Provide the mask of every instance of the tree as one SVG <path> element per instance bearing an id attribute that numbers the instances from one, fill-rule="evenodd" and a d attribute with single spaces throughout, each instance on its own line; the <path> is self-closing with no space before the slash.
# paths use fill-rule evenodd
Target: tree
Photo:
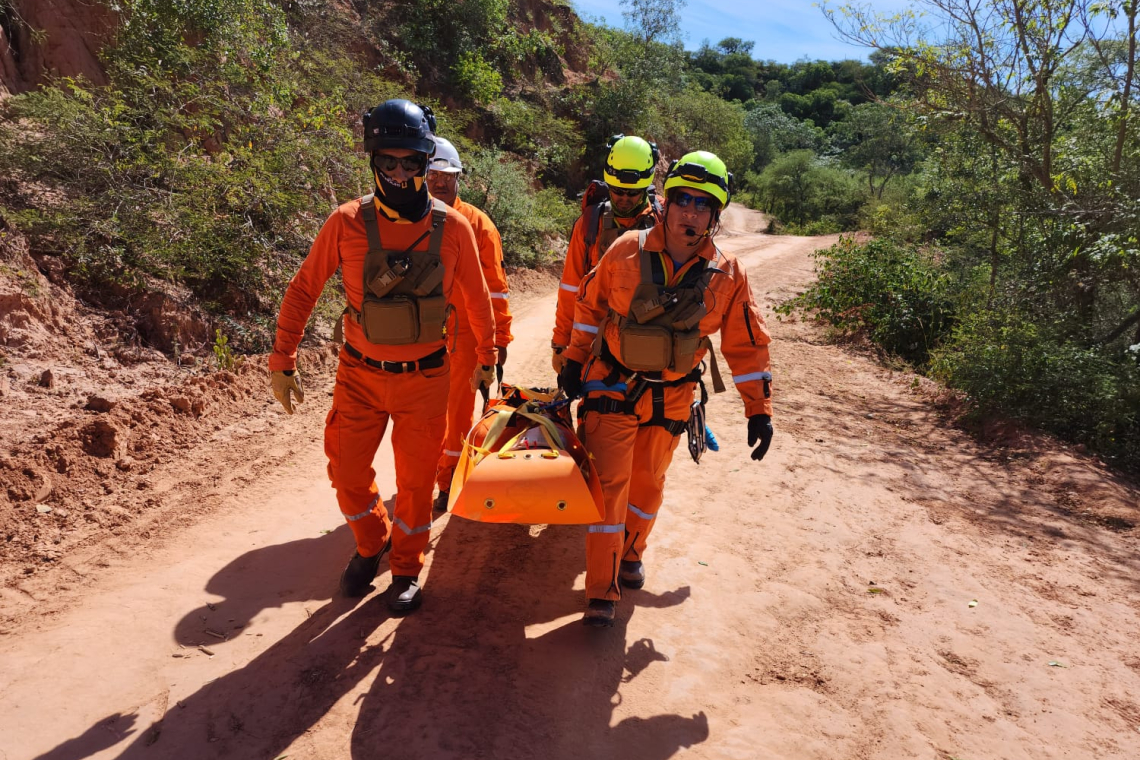
<path id="1" fill-rule="evenodd" d="M 759 170 L 768 165 L 778 154 L 803 149 L 818 153 L 827 139 L 823 132 L 810 123 L 802 121 L 786 113 L 777 104 L 764 102 L 759 104 L 747 113 L 743 122 L 753 142 L 755 154 L 753 166 Z"/>
<path id="2" fill-rule="evenodd" d="M 753 41 L 746 41 L 740 38 L 734 37 L 728 37 L 720 41 L 717 46 L 726 56 L 739 54 L 750 56 L 755 44 Z"/>
<path id="3" fill-rule="evenodd" d="M 1063 82 L 1057 78 L 1067 57 L 1087 43 L 1108 34 L 1081 20 L 1091 18 L 1094 0 L 922 0 L 932 13 L 928 22 L 911 10 L 892 16 L 874 13 L 866 7 L 844 6 L 839 14 L 833 6 L 824 11 L 844 38 L 891 54 L 891 70 L 907 82 L 919 108 L 928 114 L 951 118 L 966 118 L 990 142 L 1011 157 L 1016 157 L 1027 182 L 1034 182 L 1047 192 L 1066 192 L 1054 182 L 1053 147 L 1068 115 L 1058 109 Z"/>
<path id="4" fill-rule="evenodd" d="M 869 191 L 877 198 L 882 198 L 883 191 L 892 177 L 911 172 L 921 155 L 918 142 L 902 113 L 898 109 L 876 103 L 866 103 L 854 107 L 844 120 L 835 123 L 832 133 L 834 139 L 833 146 L 842 149 L 842 161 L 849 166 L 866 172 Z"/>
<path id="5" fill-rule="evenodd" d="M 686 0 L 620 0 L 620 5 L 629 10 L 623 10 L 622 14 L 628 26 L 632 27 L 635 34 L 646 44 L 657 42 L 667 44 L 679 42 L 681 38 L 680 23 L 680 11 L 686 4 Z"/>

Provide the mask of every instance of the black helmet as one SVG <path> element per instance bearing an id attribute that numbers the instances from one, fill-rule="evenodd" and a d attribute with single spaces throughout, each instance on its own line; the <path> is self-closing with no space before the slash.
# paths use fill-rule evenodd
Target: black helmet
<path id="1" fill-rule="evenodd" d="M 392 99 L 380 104 L 363 115 L 364 133 L 364 150 L 370 153 L 383 148 L 408 149 L 424 153 L 430 157 L 436 148 L 431 134 L 436 130 L 436 121 L 430 108 L 418 105 L 403 99 Z"/>

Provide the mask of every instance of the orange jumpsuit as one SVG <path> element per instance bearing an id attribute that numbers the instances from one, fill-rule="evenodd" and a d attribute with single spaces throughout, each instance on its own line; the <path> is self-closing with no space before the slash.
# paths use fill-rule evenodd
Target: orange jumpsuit
<path id="1" fill-rule="evenodd" d="M 352 530 L 361 556 L 374 556 L 392 539 L 390 564 L 393 575 L 418 576 L 430 535 L 435 464 L 445 432 L 449 366 L 395 372 L 373 366 L 352 356 L 349 347 L 375 362 L 413 362 L 444 348 L 445 339 L 406 345 L 378 345 L 367 342 L 360 324 L 350 318 L 344 320 L 346 344 L 341 352 L 331 409 L 326 420 L 325 450 L 329 460 L 328 473 L 341 510 Z M 363 267 L 369 244 L 358 199 L 341 205 L 326 221 L 301 267 L 290 283 L 281 306 L 275 343 L 269 362 L 270 371 L 296 368 L 296 350 L 311 312 L 327 281 L 340 266 L 347 302 L 359 311 L 363 295 Z M 474 236 L 469 222 L 460 214 L 448 208 L 440 253 L 445 272 L 443 289 L 450 302 L 461 293 L 479 361 L 494 365 L 493 318 L 489 296 L 479 265 Z M 396 490 L 394 518 L 390 521 L 379 492 L 372 463 L 390 418 L 393 423 L 392 442 L 395 456 Z M 431 228 L 431 213 L 415 224 L 400 218 L 377 201 L 379 231 L 384 246 L 402 251 Z M 428 250 L 427 236 L 415 250 Z"/>
<path id="2" fill-rule="evenodd" d="M 590 211 L 586 210 L 575 222 L 568 247 L 558 294 L 552 344 L 556 346 L 568 346 L 571 341 L 571 331 L 575 310 L 575 303 L 581 282 L 588 272 L 594 268 L 605 251 L 600 249 L 602 240 L 601 230 L 590 250 L 586 251 L 586 239 L 585 230 L 590 218 Z M 630 229 L 652 216 L 656 215 L 651 201 L 637 216 L 626 218 L 614 216 L 615 223 L 624 230 Z"/>
<path id="3" fill-rule="evenodd" d="M 639 253 L 638 233 L 630 231 L 619 238 L 581 284 L 567 359 L 584 363 L 584 399 L 628 400 L 624 391 L 600 388 L 629 380 L 625 371 L 614 366 L 613 356 L 620 356 L 618 324 L 606 317 L 612 311 L 627 317 L 634 290 L 641 281 L 640 255 L 659 256 L 668 284 L 673 284 L 693 268 L 712 260 L 723 274 L 714 274 L 704 295 L 708 313 L 698 324 L 702 337 L 720 331 L 722 352 L 734 374 L 733 380 L 745 403 L 745 415 L 771 414 L 768 332 L 752 294 L 745 271 L 733 257 L 718 250 L 709 239 L 703 241 L 695 257 L 677 270 L 664 249 L 664 229 L 659 225 L 648 232 L 644 254 Z M 632 413 L 587 411 L 583 421 L 584 443 L 594 460 L 602 483 L 606 515 L 603 522 L 588 527 L 586 592 L 589 599 L 620 600 L 618 578 L 619 560 L 640 560 L 662 501 L 665 477 L 679 438 L 660 422 L 688 420 L 696 382 L 684 380 L 687 373 L 665 371 L 657 374 L 664 383 L 647 383 Z M 592 358 L 592 347 L 603 323 L 604 355 Z M 694 357 L 693 368 L 697 368 L 708 350 L 702 346 Z"/>
<path id="4" fill-rule="evenodd" d="M 476 394 L 471 388 L 470 380 L 476 365 L 475 339 L 462 308 L 457 304 L 457 319 L 455 344 L 450 357 L 452 372 L 448 398 L 447 431 L 437 467 L 436 481 L 440 491 L 448 491 L 461 451 L 463 440 L 471 428 Z M 495 321 L 495 345 L 506 347 L 512 339 L 510 329 L 512 316 L 509 309 L 508 286 L 503 265 L 503 254 L 500 234 L 490 219 L 483 211 L 457 198 L 453 208 L 469 220 L 475 235 L 482 272 L 490 292 Z"/>

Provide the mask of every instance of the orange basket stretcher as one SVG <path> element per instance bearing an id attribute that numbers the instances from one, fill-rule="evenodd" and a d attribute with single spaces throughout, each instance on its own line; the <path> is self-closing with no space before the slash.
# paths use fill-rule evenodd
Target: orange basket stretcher
<path id="1" fill-rule="evenodd" d="M 500 398 L 491 400 L 489 407 L 467 436 L 450 488 L 452 513 L 470 520 L 495 523 L 538 524 L 589 524 L 601 521 L 605 515 L 599 478 L 588 453 L 572 429 L 568 401 L 544 389 L 532 389 L 500 384 Z"/>

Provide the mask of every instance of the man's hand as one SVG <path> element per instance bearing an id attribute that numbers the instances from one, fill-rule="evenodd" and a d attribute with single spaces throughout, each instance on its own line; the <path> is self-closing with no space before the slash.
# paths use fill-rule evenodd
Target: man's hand
<path id="1" fill-rule="evenodd" d="M 581 395 L 583 382 L 582 377 L 583 364 L 579 362 L 571 360 L 566 360 L 559 375 L 559 384 L 565 393 L 568 399 L 572 400 Z"/>
<path id="2" fill-rule="evenodd" d="M 748 445 L 753 446 L 759 441 L 760 445 L 755 448 L 751 455 L 752 459 L 758 461 L 762 460 L 770 447 L 774 432 L 769 415 L 759 414 L 748 417 Z"/>
<path id="3" fill-rule="evenodd" d="M 563 356 L 564 346 L 552 345 L 552 367 L 556 374 L 560 375 L 566 361 L 565 357 Z"/>
<path id="4" fill-rule="evenodd" d="M 282 405 L 288 414 L 294 414 L 293 404 L 304 403 L 304 393 L 302 387 L 298 370 L 271 371 L 271 388 L 275 397 Z M 290 397 L 295 396 L 295 401 Z"/>
<path id="5" fill-rule="evenodd" d="M 506 362 L 508 353 L 507 346 L 496 346 L 498 357 L 497 366 L 502 367 Z"/>
<path id="6" fill-rule="evenodd" d="M 479 389 L 485 387 L 489 390 L 495 381 L 495 374 L 494 367 L 490 365 L 477 365 L 471 380 L 471 385 L 472 391 L 479 391 Z"/>

